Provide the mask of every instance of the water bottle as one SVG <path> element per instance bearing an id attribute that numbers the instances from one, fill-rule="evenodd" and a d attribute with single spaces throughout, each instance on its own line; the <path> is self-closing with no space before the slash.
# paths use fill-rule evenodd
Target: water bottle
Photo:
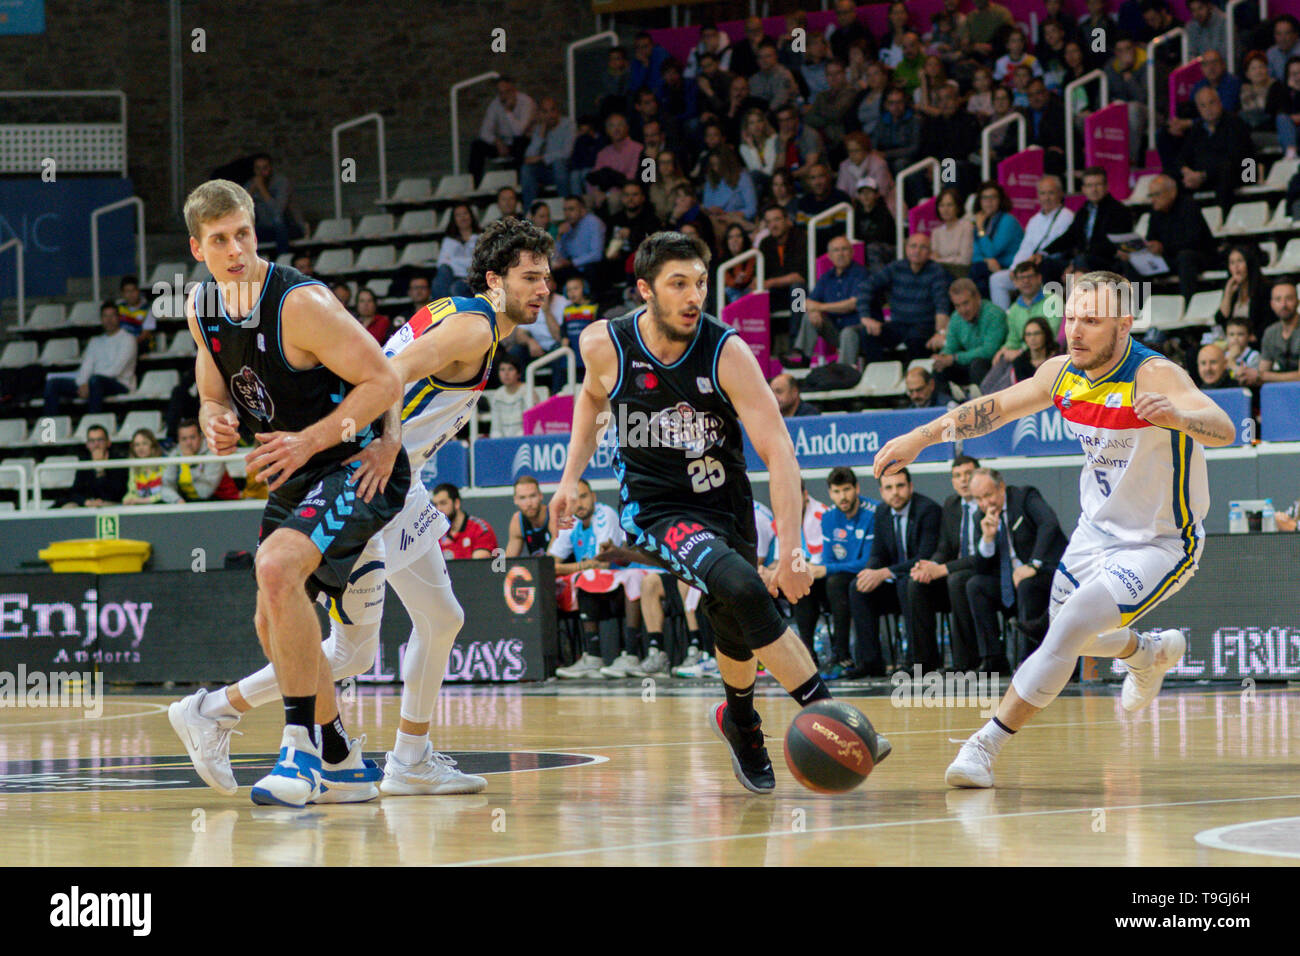
<path id="1" fill-rule="evenodd" d="M 1248 522 L 1245 514 L 1239 502 L 1235 501 L 1230 501 L 1229 533 L 1234 534 L 1245 534 L 1248 530 Z"/>
<path id="2" fill-rule="evenodd" d="M 1261 514 L 1261 531 L 1265 533 L 1270 533 L 1278 531 L 1275 519 L 1275 510 L 1271 498 L 1265 500 Z"/>

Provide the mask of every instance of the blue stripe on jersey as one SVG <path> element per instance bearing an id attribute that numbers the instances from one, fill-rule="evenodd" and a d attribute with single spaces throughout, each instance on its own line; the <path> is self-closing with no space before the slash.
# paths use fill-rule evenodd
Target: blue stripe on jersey
<path id="1" fill-rule="evenodd" d="M 282 363 L 290 372 L 297 373 L 315 370 L 322 367 L 322 362 L 309 369 L 296 369 L 288 362 L 283 350 L 282 337 L 283 324 L 281 316 L 284 301 L 288 294 L 296 288 L 313 285 L 325 285 L 318 280 L 311 280 L 306 282 L 298 283 L 285 289 L 277 306 L 277 345 Z"/>
<path id="2" fill-rule="evenodd" d="M 647 348 L 641 336 L 639 328 L 639 316 L 645 312 L 644 307 L 633 315 L 632 324 L 638 343 L 649 358 L 662 368 L 670 370 L 680 365 L 691 353 L 700 336 L 700 333 L 705 321 L 705 317 L 702 311 L 697 323 L 696 332 L 690 343 L 679 358 L 670 365 L 666 365 L 658 360 L 654 355 L 652 351 Z"/>
<path id="3" fill-rule="evenodd" d="M 720 336 L 716 347 L 711 370 L 711 378 L 717 394 L 730 406 L 734 407 L 731 401 L 722 388 L 719 381 L 717 372 L 722 348 L 727 339 L 736 333 L 734 329 L 729 329 Z"/>
<path id="4" fill-rule="evenodd" d="M 1076 589 L 1079 587 L 1079 583 L 1075 577 L 1071 574 L 1063 563 L 1064 562 L 1058 562 L 1058 569 L 1065 577 Z"/>
<path id="5" fill-rule="evenodd" d="M 240 326 L 247 318 L 237 320 L 230 317 L 225 307 L 224 301 L 215 279 L 210 279 L 203 283 L 212 282 L 217 292 L 217 301 L 222 317 L 232 325 Z M 263 282 L 258 298 L 249 314 L 257 313 L 276 266 L 275 262 L 268 262 L 268 270 Z"/>
<path id="6" fill-rule="evenodd" d="M 614 387 L 609 393 L 612 397 L 617 394 L 624 377 L 624 356 L 623 351 L 611 323 L 607 322 L 607 331 L 617 351 L 618 373 Z"/>

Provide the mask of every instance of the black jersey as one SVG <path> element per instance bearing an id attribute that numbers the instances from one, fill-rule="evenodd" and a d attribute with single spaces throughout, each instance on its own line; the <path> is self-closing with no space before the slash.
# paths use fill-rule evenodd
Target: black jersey
<path id="1" fill-rule="evenodd" d="M 239 418 L 241 435 L 250 443 L 254 433 L 276 431 L 299 432 L 330 415 L 352 387 L 324 365 L 301 371 L 290 366 L 283 353 L 281 339 L 281 309 L 290 290 L 306 285 L 325 285 L 292 268 L 270 263 L 261 292 L 250 314 L 242 320 L 230 318 L 215 280 L 209 279 L 199 287 L 194 303 L 199 328 L 232 398 Z M 375 423 L 357 430 L 356 442 L 344 442 L 318 453 L 304 465 L 304 469 L 328 466 L 352 456 L 378 432 Z"/>
<path id="2" fill-rule="evenodd" d="M 516 515 L 519 521 L 524 541 L 524 554 L 529 556 L 546 554 L 549 548 L 551 537 L 548 520 L 543 522 L 542 527 L 534 528 L 521 511 L 516 511 Z"/>
<path id="3" fill-rule="evenodd" d="M 620 524 L 635 539 L 654 521 L 668 514 L 692 513 L 735 521 L 739 514 L 752 526 L 752 494 L 746 471 L 741 427 L 736 411 L 718 383 L 717 366 L 724 341 L 735 332 L 708 315 L 702 315 L 694 338 L 681 357 L 670 365 L 661 364 L 643 344 L 637 323 L 644 310 L 609 321 L 608 328 L 618 355 L 618 378 L 611 392 L 611 428 L 615 430 L 614 469 L 620 481 Z"/>

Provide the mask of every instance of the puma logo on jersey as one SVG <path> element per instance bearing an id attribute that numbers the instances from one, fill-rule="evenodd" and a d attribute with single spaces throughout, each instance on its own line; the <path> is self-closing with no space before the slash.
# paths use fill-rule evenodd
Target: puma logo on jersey
<path id="1" fill-rule="evenodd" d="M 649 363 L 638 360 L 633 359 L 631 362 L 631 367 L 635 369 L 636 368 L 644 368 L 648 369 L 652 367 Z"/>

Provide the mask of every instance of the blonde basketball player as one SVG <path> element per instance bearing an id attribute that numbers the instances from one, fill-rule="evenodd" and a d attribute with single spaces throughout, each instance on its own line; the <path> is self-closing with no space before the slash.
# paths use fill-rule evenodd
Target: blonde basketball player
<path id="1" fill-rule="evenodd" d="M 1120 658 L 1128 668 L 1120 697 L 1126 711 L 1139 711 L 1157 695 L 1166 672 L 1182 658 L 1186 640 L 1178 630 L 1142 634 L 1130 629 L 1142 615 L 1179 590 L 1194 574 L 1204 542 L 1202 521 L 1209 504 L 1206 464 L 1200 445 L 1227 446 L 1236 434 L 1230 417 L 1195 387 L 1183 369 L 1130 338 L 1132 287 L 1116 273 L 1094 272 L 1079 276 L 1064 308 L 1068 354 L 1045 361 L 1034 377 L 995 394 L 974 399 L 935 421 L 886 443 L 874 460 L 876 478 L 898 471 L 932 443 L 979 436 L 1054 405 L 1078 435 L 1086 458 L 1080 481 L 1082 514 L 1053 578 L 1050 627 L 1040 647 L 1018 668 L 994 718 L 965 742 L 945 775 L 951 787 L 993 787 L 993 763 L 1003 745 L 1066 687 L 1081 655 Z"/>

